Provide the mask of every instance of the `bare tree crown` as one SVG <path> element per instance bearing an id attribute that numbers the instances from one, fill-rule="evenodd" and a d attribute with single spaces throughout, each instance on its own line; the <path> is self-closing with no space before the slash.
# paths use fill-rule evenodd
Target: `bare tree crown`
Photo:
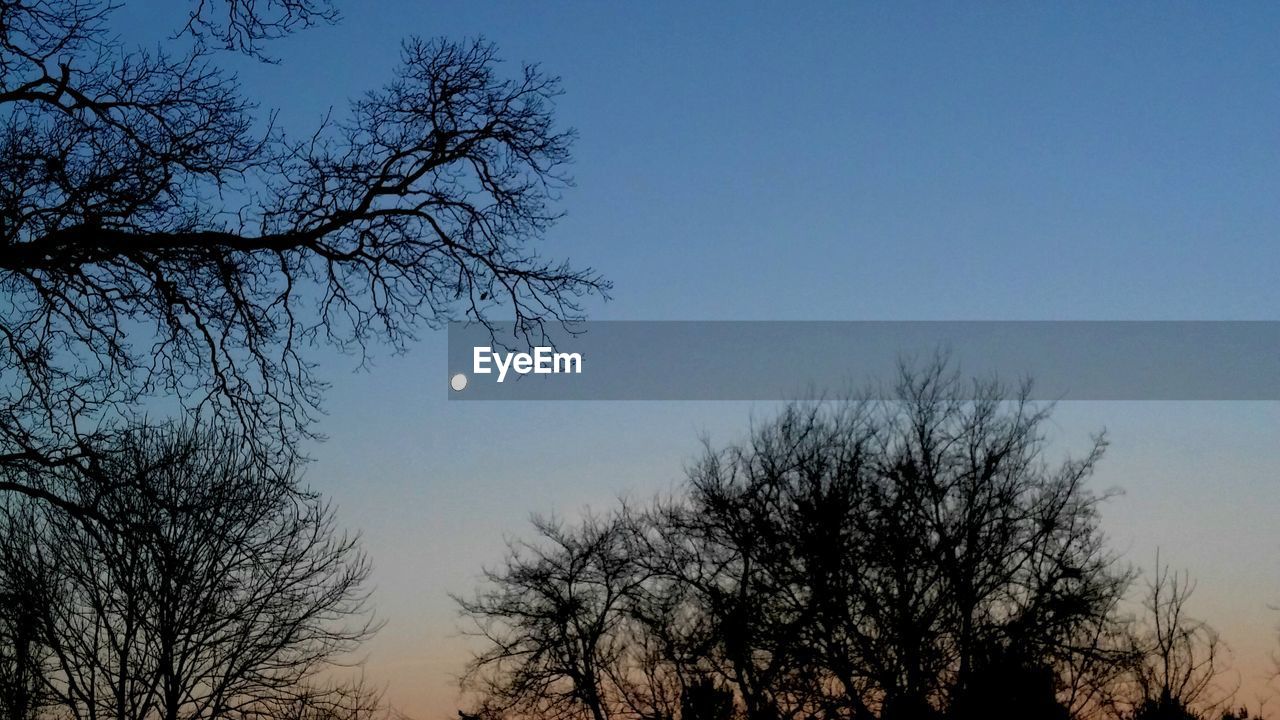
<path id="1" fill-rule="evenodd" d="M 1084 716 L 1100 704 L 1089 688 L 1112 683 L 1109 670 L 1128 655 L 1112 641 L 1123 629 L 1115 610 L 1131 578 L 1107 545 L 1099 524 L 1100 496 L 1086 484 L 1105 449 L 1101 435 L 1078 457 L 1050 462 L 1043 435 L 1050 410 L 994 383 L 976 382 L 973 391 L 941 361 L 920 369 L 904 366 L 893 401 L 793 405 L 755 428 L 745 442 L 707 451 L 689 470 L 683 491 L 648 508 L 629 508 L 573 526 L 541 522 L 536 543 L 520 543 L 473 597 L 459 600 L 482 643 L 466 677 L 479 717 L 544 717 L 566 720 L 634 718 L 793 720 L 815 717 L 882 719 Z"/>
<path id="2" fill-rule="evenodd" d="M 185 30 L 201 40 L 179 53 L 127 49 L 106 32 L 112 4 L 95 0 L 21 0 L 0 2 L 0 375 L 7 390 L 0 398 L 0 460 L 48 466 L 80 457 L 118 421 L 134 419 L 148 397 L 178 398 L 185 411 L 235 427 L 266 456 L 290 456 L 310 426 L 322 390 L 306 351 L 317 341 L 360 353 L 377 338 L 400 350 L 417 330 L 458 318 L 484 322 L 495 312 L 512 313 L 520 331 L 539 334 L 544 323 L 576 320 L 583 295 L 607 292 L 608 284 L 592 271 L 541 257 L 533 246 L 560 214 L 554 205 L 573 136 L 552 118 L 559 82 L 528 64 L 505 76 L 494 48 L 483 41 L 407 40 L 394 78 L 302 137 L 286 134 L 240 95 L 235 78 L 218 69 L 209 47 L 220 44 L 255 54 L 264 40 L 336 16 L 325 0 L 199 0 Z"/>
<path id="3" fill-rule="evenodd" d="M 2 598 L 0 618 L 25 613 L 25 638 L 32 652 L 9 663 L 11 677 L 25 683 L 0 695 L 7 717 L 110 717 L 125 720 L 287 717 L 288 709 L 319 704 L 343 706 L 360 698 L 355 688 L 334 687 L 326 672 L 377 629 L 366 607 L 370 566 L 355 537 L 339 531 L 331 506 L 291 478 L 265 472 L 236 438 L 171 426 L 142 428 L 123 436 L 102 461 L 107 484 L 60 468 L 61 495 L 110 516 L 127 534 L 82 521 L 48 505 L 10 494 L 0 506 L 0 588 L 25 582 L 27 595 Z M 46 706 L 48 713 L 12 713 Z"/>

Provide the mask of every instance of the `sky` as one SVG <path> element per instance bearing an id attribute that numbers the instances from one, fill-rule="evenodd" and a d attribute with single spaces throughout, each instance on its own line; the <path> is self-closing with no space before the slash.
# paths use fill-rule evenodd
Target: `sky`
<path id="1" fill-rule="evenodd" d="M 345 20 L 273 43 L 274 66 L 228 55 L 247 93 L 291 132 L 307 133 L 328 110 L 390 79 L 402 37 L 487 37 L 510 63 L 535 62 L 564 81 L 556 115 L 579 133 L 563 220 L 548 233 L 542 252 L 596 268 L 616 284 L 612 301 L 587 305 L 592 319 L 699 320 L 1280 319 L 1280 42 L 1280 6 L 1257 3 L 803 3 L 559 3 L 391 1 L 359 4 L 339 1 Z M 588 506 L 607 507 L 620 494 L 643 498 L 676 485 L 704 435 L 728 443 L 772 408 L 750 403 L 448 403 L 444 332 L 425 332 L 403 357 L 382 348 L 366 371 L 353 358 L 320 351 L 320 374 L 332 384 L 306 480 L 335 499 L 345 525 L 360 530 L 376 567 L 374 601 L 387 627 L 367 648 L 366 673 L 399 708 L 421 718 L 452 717 L 466 650 L 448 593 L 472 590 L 482 566 L 502 560 L 504 538 L 524 533 L 530 512 L 573 514 Z M 1056 444 L 1081 449 L 1092 431 L 1107 427 L 1113 444 L 1094 487 L 1122 492 L 1104 510 L 1105 527 L 1128 563 L 1149 568 L 1155 555 L 1199 579 L 1191 610 L 1214 623 L 1232 648 L 1243 700 L 1255 705 L 1277 641 L 1280 595 L 1280 407 L 1275 403 L 1063 403 L 1052 420 Z M 129 42 L 160 42 L 179 25 L 182 3 L 128 1 L 114 20 Z"/>

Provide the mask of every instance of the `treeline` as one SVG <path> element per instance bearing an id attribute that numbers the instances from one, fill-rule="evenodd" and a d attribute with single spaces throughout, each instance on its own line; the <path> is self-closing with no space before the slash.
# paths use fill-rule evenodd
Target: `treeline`
<path id="1" fill-rule="evenodd" d="M 707 451 L 690 469 L 683 491 L 645 505 L 629 503 L 574 523 L 538 518 L 534 540 L 518 542 L 475 594 L 457 600 L 482 644 L 463 682 L 473 704 L 462 715 L 483 718 L 737 720 L 900 720 L 1002 718 L 1122 718 L 1136 720 L 1248 717 L 1244 711 L 1225 712 L 1232 688 L 1222 675 L 1222 646 L 1212 628 L 1186 614 L 1189 580 L 1159 563 L 1144 580 L 1111 549 L 1098 523 L 1103 495 L 1088 485 L 1107 444 L 1101 435 L 1076 456 L 1051 463 L 1045 448 L 1049 409 L 991 383 L 964 381 L 941 361 L 919 371 L 905 366 L 890 400 L 797 404 L 754 428 L 746 442 Z"/>
<path id="2" fill-rule="evenodd" d="M 369 565 L 355 538 L 338 530 L 331 510 L 319 496 L 300 485 L 293 473 L 261 465 L 236 437 L 171 425 L 135 428 L 95 454 L 102 460 L 89 469 L 76 465 L 48 466 L 38 478 L 8 478 L 52 489 L 92 517 L 68 512 L 59 504 L 12 493 L 0 497 L 0 707 L 4 720 L 66 719 L 159 720 L 272 718 L 278 720 L 354 720 L 380 711 L 377 695 L 355 681 L 336 683 L 328 669 L 376 629 L 365 602 Z"/>
<path id="3" fill-rule="evenodd" d="M 1101 435 L 1076 455 L 1051 460 L 1046 435 L 1051 410 L 995 383 L 968 382 L 939 362 L 918 371 L 905 366 L 891 400 L 796 404 L 754 427 L 743 443 L 704 450 L 680 491 L 646 504 L 627 503 L 573 523 L 539 518 L 536 539 L 517 543 L 474 595 L 457 599 L 482 644 L 464 679 L 468 716 L 488 720 L 964 720 L 980 718 L 1112 718 L 1120 720 L 1232 720 L 1248 713 L 1228 710 L 1234 688 L 1223 670 L 1223 645 L 1211 627 L 1188 613 L 1191 580 L 1159 562 L 1143 577 L 1111 549 L 1100 527 L 1101 495 L 1089 483 L 1107 445 Z M 292 468 L 266 464 L 234 434 L 169 424 L 139 426 L 94 451 L 97 463 L 44 466 L 38 478 L 6 475 L 5 480 L 56 490 L 55 500 L 13 493 L 0 497 L 0 712 L 5 720 L 252 720 L 356 720 L 389 712 L 371 689 L 332 670 L 375 630 L 367 598 L 369 565 L 355 538 L 341 531 L 328 504 L 301 484 Z"/>

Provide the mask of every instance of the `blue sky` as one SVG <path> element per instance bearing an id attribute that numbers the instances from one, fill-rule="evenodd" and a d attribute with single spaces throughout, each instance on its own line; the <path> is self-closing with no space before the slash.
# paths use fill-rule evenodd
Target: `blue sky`
<path id="1" fill-rule="evenodd" d="M 509 61 L 535 61 L 564 80 L 557 115 L 580 132 L 563 221 L 550 232 L 544 250 L 599 269 L 615 282 L 614 302 L 589 307 L 595 319 L 1280 319 L 1280 42 L 1280 6 L 1257 3 L 884 4 L 454 3 L 419 1 L 342 4 L 346 20 L 274 43 L 279 66 L 228 57 L 248 92 L 297 134 L 309 131 L 327 110 L 389 78 L 403 36 L 488 37 Z M 333 383 L 309 480 L 336 498 L 349 525 L 362 528 L 377 567 L 377 602 L 390 626 L 370 648 L 369 674 L 399 705 L 425 718 L 450 714 L 463 648 L 445 592 L 468 590 L 482 564 L 500 560 L 503 534 L 518 534 L 528 513 L 606 505 L 619 492 L 642 496 L 674 485 L 703 434 L 731 441 L 769 407 L 734 403 L 447 403 L 444 333 L 426 333 L 405 357 L 379 353 L 370 372 L 354 373 L 356 360 L 322 351 L 320 372 Z M 1090 431 L 1107 426 L 1115 443 L 1098 485 L 1124 490 L 1106 515 L 1110 533 L 1134 563 L 1149 565 L 1154 553 L 1201 578 L 1196 608 L 1222 628 L 1245 678 L 1241 699 L 1252 702 L 1280 615 L 1266 606 L 1280 601 L 1280 455 L 1275 438 L 1280 409 L 1268 403 L 1064 404 L 1055 419 L 1065 447 L 1080 447 Z M 128 40 L 155 42 L 178 26 L 183 5 L 129 1 L 116 20 Z"/>

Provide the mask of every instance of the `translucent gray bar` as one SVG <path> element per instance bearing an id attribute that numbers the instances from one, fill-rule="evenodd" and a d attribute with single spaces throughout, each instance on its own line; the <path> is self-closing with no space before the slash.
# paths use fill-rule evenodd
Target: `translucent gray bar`
<path id="1" fill-rule="evenodd" d="M 547 327 L 547 338 L 515 339 L 512 324 L 495 324 L 492 330 L 478 325 L 451 324 L 448 331 L 449 377 L 440 384 L 454 400 L 789 400 L 890 388 L 900 360 L 925 361 L 944 351 L 963 375 L 999 379 L 1014 384 L 1025 378 L 1033 378 L 1035 400 L 1280 400 L 1280 321 L 965 321 L 855 322 L 647 321 L 598 321 L 573 326 L 573 335 L 558 327 Z M 557 352 L 581 354 L 581 373 L 517 375 L 512 369 L 500 384 L 497 373 L 477 374 L 473 365 L 475 347 L 524 353 L 539 345 L 553 346 Z M 458 372 L 466 375 L 465 390 L 453 391 L 449 382 Z"/>

